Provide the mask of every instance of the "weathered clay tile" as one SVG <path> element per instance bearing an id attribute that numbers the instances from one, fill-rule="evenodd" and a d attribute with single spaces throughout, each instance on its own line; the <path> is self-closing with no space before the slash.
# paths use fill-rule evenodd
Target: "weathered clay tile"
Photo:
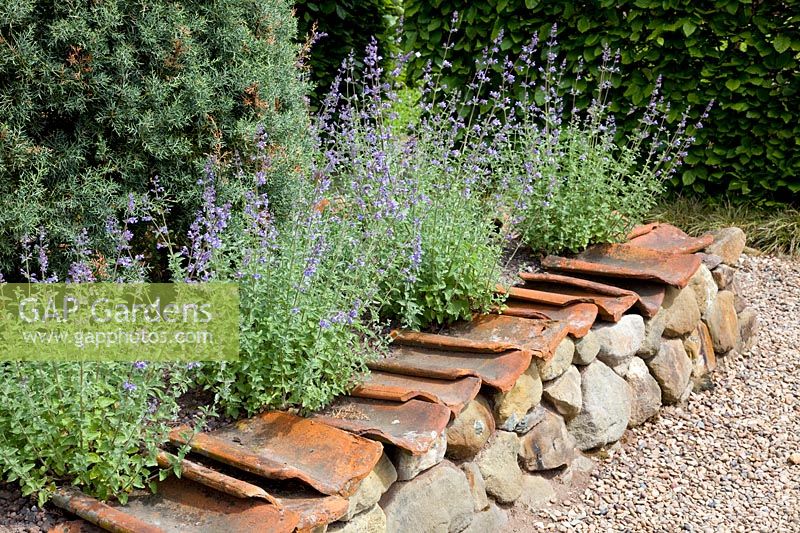
<path id="1" fill-rule="evenodd" d="M 643 231 L 637 234 L 636 227 L 629 237 L 628 245 L 664 252 L 687 254 L 701 251 L 713 242 L 713 237 L 709 234 L 696 238 L 690 236 L 678 228 L 672 225 L 663 223 L 646 225 L 642 228 L 652 227 L 649 231 Z"/>
<path id="2" fill-rule="evenodd" d="M 368 363 L 370 369 L 406 375 L 453 380 L 467 376 L 479 377 L 483 383 L 503 391 L 511 390 L 518 377 L 530 366 L 532 356 L 530 352 L 522 350 L 512 350 L 498 354 L 461 352 L 441 350 L 411 346 L 401 346 L 393 345 L 390 350 L 388 356 Z"/>
<path id="3" fill-rule="evenodd" d="M 313 415 L 314 419 L 334 427 L 357 434 L 387 442 L 411 452 L 416 455 L 425 453 L 435 444 L 437 439 L 450 421 L 451 410 L 442 405 L 413 399 L 402 403 L 371 399 L 350 397 L 344 397 L 339 399 L 331 406 Z"/>
<path id="4" fill-rule="evenodd" d="M 637 295 L 638 299 L 635 306 L 644 316 L 649 318 L 655 316 L 662 305 L 666 292 L 666 287 L 663 283 L 637 279 L 615 278 L 572 273 L 572 276 L 616 287 L 633 292 Z"/>
<path id="5" fill-rule="evenodd" d="M 490 314 L 473 317 L 473 321 L 456 323 L 448 328 L 444 333 L 449 336 L 468 339 L 481 342 L 497 342 L 513 344 L 515 348 L 531 352 L 532 356 L 546 361 L 550 359 L 559 343 L 568 335 L 568 327 L 563 323 L 550 320 L 537 320 L 504 315 Z"/>
<path id="6" fill-rule="evenodd" d="M 640 279 L 657 281 L 680 288 L 685 287 L 700 265 L 701 259 L 693 254 L 679 254 L 664 252 L 622 244 L 605 244 L 591 246 L 573 258 L 547 256 L 541 263 L 547 269 L 603 276 Z"/>
<path id="7" fill-rule="evenodd" d="M 626 311 L 632 307 L 638 300 L 638 296 L 632 292 L 570 276 L 563 276 L 555 274 L 521 274 L 526 283 L 524 287 L 512 287 L 509 291 L 510 296 L 516 299 L 549 305 L 564 306 L 579 303 L 590 303 L 597 306 L 599 316 L 605 320 L 618 321 Z"/>
<path id="8" fill-rule="evenodd" d="M 661 224 L 658 222 L 653 222 L 633 227 L 627 235 L 625 240 L 629 241 L 642 235 L 644 235 L 652 231 Z"/>
<path id="9" fill-rule="evenodd" d="M 460 337 L 405 330 L 392 330 L 391 334 L 394 344 L 432 348 L 443 350 L 472 352 L 477 353 L 499 353 L 520 348 L 516 343 L 506 341 L 481 339 L 477 340 L 465 337 Z"/>
<path id="10" fill-rule="evenodd" d="M 261 414 L 209 433 L 200 433 L 194 436 L 185 428 L 177 428 L 170 433 L 170 440 L 175 444 L 185 444 L 190 437 L 192 451 L 256 475 L 271 479 L 299 479 L 324 494 L 335 494 L 347 497 L 357 489 L 361 480 L 367 476 L 381 457 L 382 447 L 373 441 L 359 437 L 318 422 L 282 412 L 273 411 Z"/>
<path id="11" fill-rule="evenodd" d="M 124 511 L 111 506 L 86 495 L 76 489 L 59 489 L 52 495 L 52 503 L 58 507 L 78 516 L 91 523 L 105 530 L 129 533 L 165 533 L 165 529 L 144 521 Z"/>
<path id="12" fill-rule="evenodd" d="M 298 516 L 298 521 L 295 532 L 312 531 L 316 528 L 336 521 L 346 514 L 348 509 L 348 500 L 339 496 L 333 496 L 317 494 L 292 494 L 279 497 L 280 501 L 286 511 Z"/>
<path id="13" fill-rule="evenodd" d="M 396 374 L 379 371 L 373 371 L 351 392 L 351 396 L 402 402 L 408 401 L 415 398 L 441 404 L 449 408 L 454 416 L 461 412 L 465 405 L 477 395 L 480 389 L 481 382 L 479 378 L 470 376 L 455 380 L 444 380 Z"/>
<path id="14" fill-rule="evenodd" d="M 158 465 L 164 469 L 170 469 L 175 462 L 180 462 L 181 474 L 181 479 L 188 479 L 228 495 L 240 498 L 253 498 L 262 499 L 280 507 L 280 503 L 262 488 L 258 486 L 236 478 L 185 458 L 179 461 L 177 457 L 161 450 L 157 457 Z"/>
<path id="15" fill-rule="evenodd" d="M 171 477 L 160 483 L 156 494 L 133 495 L 124 507 L 105 504 L 75 491 L 61 491 L 54 496 L 53 501 L 57 505 L 108 531 L 138 533 L 201 533 L 212 532 L 243 533 L 255 531 L 263 531 L 269 533 L 290 533 L 299 525 L 299 514 L 262 501 L 234 498 L 188 480 Z"/>
<path id="16" fill-rule="evenodd" d="M 502 313 L 504 315 L 533 319 L 544 319 L 557 321 L 565 323 L 569 334 L 576 338 L 580 338 L 588 334 L 598 315 L 598 309 L 596 305 L 591 303 L 578 303 L 561 306 L 543 304 L 510 298 L 505 303 Z"/>

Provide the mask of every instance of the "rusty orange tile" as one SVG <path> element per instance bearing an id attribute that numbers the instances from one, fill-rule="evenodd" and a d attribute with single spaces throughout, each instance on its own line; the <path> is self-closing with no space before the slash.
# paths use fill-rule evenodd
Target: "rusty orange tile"
<path id="1" fill-rule="evenodd" d="M 657 224 L 649 231 L 629 237 L 628 245 L 664 252 L 687 254 L 701 251 L 713 242 L 713 237 L 709 234 L 696 238 L 690 236 L 678 228 L 671 224 Z"/>
<path id="2" fill-rule="evenodd" d="M 156 494 L 132 498 L 123 509 L 127 513 L 145 522 L 155 524 L 167 532 L 206 532 L 217 531 L 226 533 L 260 531 L 275 533 L 289 533 L 299 525 L 299 515 L 285 508 L 281 509 L 264 501 L 234 498 L 189 480 L 170 477 L 160 483 Z"/>
<path id="3" fill-rule="evenodd" d="M 503 293 L 510 295 L 508 297 L 525 301 L 563 307 L 575 303 L 580 303 L 580 299 L 564 294 L 518 287 L 511 287 Z"/>
<path id="4" fill-rule="evenodd" d="M 118 509 L 86 495 L 74 488 L 58 489 L 52 496 L 52 503 L 58 507 L 80 517 L 94 525 L 108 531 L 123 533 L 165 533 L 165 530 L 151 523 L 145 522 L 123 510 Z"/>
<path id="5" fill-rule="evenodd" d="M 660 282 L 680 288 L 685 287 L 700 265 L 701 259 L 693 254 L 676 254 L 621 244 L 593 245 L 573 258 L 547 256 L 541 264 L 548 269 L 602 276 L 651 280 Z"/>
<path id="6" fill-rule="evenodd" d="M 532 354 L 523 350 L 513 350 L 500 354 L 473 353 L 438 350 L 427 348 L 407 346 L 391 346 L 388 356 L 368 363 L 370 369 L 406 375 L 453 380 L 467 376 L 479 377 L 483 383 L 503 391 L 510 390 L 520 375 L 527 369 L 531 362 Z"/>
<path id="7" fill-rule="evenodd" d="M 191 480 L 203 485 L 214 489 L 225 494 L 239 498 L 255 498 L 267 501 L 280 508 L 280 503 L 262 488 L 256 485 L 249 483 L 190 460 L 184 458 L 180 463 L 182 478 Z M 177 461 L 178 457 L 164 451 L 160 451 L 157 457 L 157 462 L 162 469 L 169 469 Z"/>
<path id="8" fill-rule="evenodd" d="M 429 451 L 450 420 L 451 410 L 442 405 L 413 399 L 402 403 L 371 399 L 350 397 L 344 397 L 339 399 L 331 406 L 320 412 L 313 415 L 315 419 L 337 428 L 386 442 L 407 450 L 414 454 L 423 454 Z"/>
<path id="9" fill-rule="evenodd" d="M 626 240 L 631 240 L 642 235 L 644 235 L 652 231 L 661 224 L 657 222 L 653 222 L 655 223 L 650 223 L 636 226 L 630 230 L 626 237 Z"/>
<path id="10" fill-rule="evenodd" d="M 404 402 L 415 398 L 441 404 L 449 408 L 454 416 L 461 412 L 465 405 L 478 394 L 482 381 L 476 377 L 467 377 L 455 380 L 445 380 L 396 374 L 379 371 L 375 371 L 370 373 L 358 387 L 351 392 L 352 396 L 359 397 Z"/>
<path id="11" fill-rule="evenodd" d="M 104 504 L 75 490 L 60 490 L 53 497 L 54 504 L 108 531 L 123 533 L 204 533 L 212 531 L 224 531 L 228 533 L 248 533 L 254 531 L 262 531 L 272 533 L 291 533 L 299 522 L 299 516 L 291 511 L 281 510 L 271 504 L 257 500 L 245 500 L 231 497 L 188 480 L 171 477 L 159 484 L 157 494 L 142 493 L 133 495 L 126 506 Z"/>
<path id="12" fill-rule="evenodd" d="M 593 281 L 607 285 L 618 287 L 625 290 L 633 292 L 637 295 L 638 300 L 635 306 L 644 316 L 649 318 L 654 316 L 660 308 L 663 302 L 666 291 L 666 286 L 661 283 L 651 281 L 634 279 L 604 277 L 573 273 L 572 275 L 584 279 Z"/>
<path id="13" fill-rule="evenodd" d="M 394 343 L 404 345 L 434 348 L 443 350 L 472 352 L 477 353 L 499 353 L 519 348 L 512 342 L 504 342 L 496 340 L 480 340 L 429 333 L 406 330 L 392 330 L 390 334 Z"/>
<path id="14" fill-rule="evenodd" d="M 336 429 L 324 424 L 283 412 L 273 411 L 255 416 L 209 433 L 200 433 L 191 438 L 192 451 L 259 476 L 272 479 L 298 479 L 324 494 L 348 496 L 355 492 L 363 478 L 367 476 L 381 457 L 382 447 L 374 442 Z M 175 444 L 184 444 L 187 440 L 186 429 L 178 428 L 170 432 L 170 440 Z"/>
<path id="15" fill-rule="evenodd" d="M 588 334 L 598 315 L 598 307 L 592 303 L 577 303 L 564 306 L 554 306 L 510 298 L 506 302 L 501 314 L 511 316 L 533 319 L 544 319 L 562 322 L 567 326 L 568 333 L 576 338 L 580 338 Z"/>
<path id="16" fill-rule="evenodd" d="M 299 517 L 296 531 L 310 530 L 336 521 L 346 514 L 349 504 L 348 500 L 339 496 L 331 496 L 316 494 L 291 494 L 280 497 L 283 508 Z"/>
<path id="17" fill-rule="evenodd" d="M 624 313 L 638 301 L 638 297 L 633 293 L 623 296 L 608 296 L 588 290 L 562 285 L 552 285 L 548 290 L 544 290 L 514 287 L 510 288 L 508 292 L 512 299 L 541 304 L 564 307 L 580 303 L 593 303 L 597 308 L 599 316 L 605 320 L 617 322 Z"/>
<path id="18" fill-rule="evenodd" d="M 472 321 L 456 323 L 448 328 L 445 332 L 448 336 L 468 339 L 481 342 L 496 342 L 507 343 L 519 349 L 531 352 L 532 356 L 548 361 L 552 356 L 557 346 L 569 332 L 565 324 L 550 320 L 519 318 L 521 317 L 492 314 L 475 316 Z"/>
<path id="19" fill-rule="evenodd" d="M 617 287 L 594 281 L 579 277 L 565 275 L 552 273 L 534 273 L 522 272 L 518 275 L 525 281 L 525 288 L 543 290 L 554 292 L 550 287 L 557 286 L 561 286 L 574 287 L 587 290 L 599 294 L 609 296 L 630 296 L 632 292 Z"/>
<path id="20" fill-rule="evenodd" d="M 568 276 L 550 273 L 523 273 L 519 275 L 525 282 L 523 289 L 554 293 L 564 296 L 569 296 L 580 302 L 596 304 L 599 314 L 604 320 L 618 321 L 625 312 L 638 302 L 639 298 L 634 292 L 615 286 L 603 283 L 581 276 Z"/>

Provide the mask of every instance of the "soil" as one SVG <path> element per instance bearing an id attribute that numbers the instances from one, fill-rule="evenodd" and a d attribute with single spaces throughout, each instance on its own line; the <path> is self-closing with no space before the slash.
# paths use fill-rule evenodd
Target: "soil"
<path id="1" fill-rule="evenodd" d="M 34 498 L 22 496 L 20 489 L 16 484 L 0 483 L 0 532 L 36 533 L 49 530 L 57 523 L 65 520 L 65 515 L 58 509 L 47 503 L 43 509 L 38 507 Z"/>
<path id="2" fill-rule="evenodd" d="M 506 247 L 501 259 L 502 271 L 500 280 L 502 284 L 510 286 L 522 283 L 522 280 L 518 277 L 519 272 L 540 272 L 542 255 L 538 252 L 534 252 L 529 248 L 516 241 L 510 241 Z"/>

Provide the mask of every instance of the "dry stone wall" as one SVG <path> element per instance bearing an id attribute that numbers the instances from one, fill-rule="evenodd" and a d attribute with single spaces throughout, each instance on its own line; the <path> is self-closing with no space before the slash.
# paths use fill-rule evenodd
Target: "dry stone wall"
<path id="1" fill-rule="evenodd" d="M 356 388 L 323 411 L 304 416 L 288 411 L 270 411 L 196 436 L 177 427 L 169 434 L 172 445 L 190 444 L 191 451 L 182 462 L 184 476 L 161 481 L 156 495 L 133 495 L 127 506 L 105 504 L 70 489 L 59 489 L 53 499 L 55 504 L 100 526 L 128 531 L 224 531 L 389 533 L 472 532 L 503 531 L 508 506 L 540 507 L 568 492 L 570 484 L 585 477 L 594 464 L 590 454 L 603 453 L 630 429 L 657 415 L 662 406 L 692 401 L 692 392 L 711 388 L 717 362 L 735 352 L 748 352 L 758 331 L 758 318 L 737 283 L 737 265 L 746 241 L 741 229 L 729 228 L 695 239 L 670 225 L 652 224 L 636 228 L 624 244 L 593 246 L 574 257 L 546 257 L 542 263 L 547 272 L 522 273 L 520 286 L 509 288 L 506 307 L 435 333 L 397 331 L 386 357 L 369 363 L 372 371 Z"/>
<path id="2" fill-rule="evenodd" d="M 668 287 L 661 306 L 652 317 L 644 317 L 632 309 L 616 322 L 598 320 L 588 333 L 578 338 L 570 335 L 558 344 L 550 360 L 535 359 L 509 391 L 498 393 L 484 387 L 448 425 L 445 445 L 432 456 L 420 456 L 418 466 L 410 469 L 402 460 L 394 463 L 405 475 L 390 485 L 379 499 L 359 504 L 363 511 L 329 527 L 331 531 L 364 532 L 501 531 L 506 520 L 504 507 L 517 502 L 531 508 L 542 506 L 559 494 L 553 488 L 554 482 L 569 482 L 575 472 L 592 468 L 584 455 L 620 440 L 626 429 L 646 423 L 663 406 L 691 401 L 691 392 L 709 388 L 719 358 L 749 350 L 758 331 L 758 319 L 736 284 L 738 259 L 745 245 L 744 233 L 736 227 L 714 233 L 714 241 L 699 254 L 703 261 L 684 288 Z M 383 474 L 381 479 L 394 479 L 393 475 Z"/>

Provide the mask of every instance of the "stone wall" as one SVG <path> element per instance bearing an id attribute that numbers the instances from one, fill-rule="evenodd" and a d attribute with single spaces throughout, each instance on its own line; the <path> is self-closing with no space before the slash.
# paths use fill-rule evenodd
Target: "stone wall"
<path id="1" fill-rule="evenodd" d="M 626 429 L 645 423 L 663 406 L 691 401 L 691 392 L 706 390 L 713 385 L 713 373 L 719 361 L 733 352 L 745 353 L 752 347 L 759 324 L 736 279 L 737 263 L 746 241 L 742 231 L 731 227 L 714 233 L 714 241 L 702 254 L 703 263 L 685 288 L 668 287 L 660 310 L 650 319 L 631 312 L 616 322 L 598 322 L 580 339 L 569 337 L 561 341 L 548 363 L 536 359 L 508 392 L 493 392 L 486 387 L 453 419 L 439 441 L 423 456 L 388 447 L 382 459 L 352 498 L 345 518 L 326 527 L 331 532 L 484 532 L 501 530 L 506 519 L 503 507 L 519 502 L 534 508 L 556 496 L 555 484 L 569 484 L 575 474 L 592 468 L 584 454 L 619 441 Z"/>

